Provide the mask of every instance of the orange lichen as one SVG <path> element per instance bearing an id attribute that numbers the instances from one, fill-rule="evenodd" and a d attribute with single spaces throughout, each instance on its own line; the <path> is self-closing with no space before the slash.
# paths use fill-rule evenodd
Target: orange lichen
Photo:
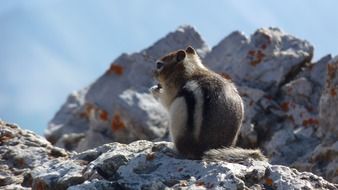
<path id="1" fill-rule="evenodd" d="M 267 48 L 267 44 L 262 44 L 261 46 L 261 50 L 262 48 L 263 50 Z"/>
<path id="2" fill-rule="evenodd" d="M 251 49 L 248 53 L 249 56 L 253 57 L 253 60 L 249 63 L 254 66 L 255 66 L 260 63 L 261 63 L 263 59 L 265 56 L 265 54 L 260 50 L 256 51 L 252 50 Z"/>
<path id="3" fill-rule="evenodd" d="M 248 50 L 248 55 L 251 56 L 255 56 L 256 51 L 252 50 L 250 50 L 249 52 Z"/>
<path id="4" fill-rule="evenodd" d="M 289 102 L 284 102 L 280 104 L 281 109 L 286 112 L 289 111 Z"/>
<path id="5" fill-rule="evenodd" d="M 5 133 L 1 136 L 0 137 L 0 144 L 3 142 L 5 142 L 10 139 L 14 138 L 13 134 L 9 133 Z"/>
<path id="6" fill-rule="evenodd" d="M 112 63 L 108 71 L 106 72 L 109 74 L 111 74 L 122 75 L 124 71 L 123 67 L 119 65 L 113 64 Z"/>
<path id="7" fill-rule="evenodd" d="M 194 184 L 196 184 L 196 186 L 205 186 L 205 183 L 202 181 L 198 181 Z"/>
<path id="8" fill-rule="evenodd" d="M 125 128 L 125 125 L 122 119 L 121 118 L 120 114 L 117 113 L 117 115 L 116 113 L 112 119 L 112 123 L 111 125 L 113 132 L 115 132 Z"/>
<path id="9" fill-rule="evenodd" d="M 265 184 L 269 186 L 272 186 L 273 184 L 273 180 L 270 178 L 266 178 L 265 180 Z"/>
<path id="10" fill-rule="evenodd" d="M 99 115 L 101 120 L 106 121 L 108 120 L 108 112 L 104 110 L 100 110 L 100 115 Z"/>
<path id="11" fill-rule="evenodd" d="M 335 96 L 337 95 L 336 89 L 332 88 L 330 90 L 330 95 L 334 97 Z"/>
<path id="12" fill-rule="evenodd" d="M 336 65 L 332 64 L 328 64 L 327 67 L 327 73 L 329 77 L 330 80 L 332 80 L 335 76 L 337 69 Z"/>
<path id="13" fill-rule="evenodd" d="M 150 161 L 155 159 L 155 154 L 154 153 L 150 153 L 146 155 L 146 160 Z"/>
<path id="14" fill-rule="evenodd" d="M 308 126 L 319 125 L 319 121 L 318 120 L 313 118 L 308 118 L 310 119 L 303 120 L 303 126 L 307 127 Z"/>

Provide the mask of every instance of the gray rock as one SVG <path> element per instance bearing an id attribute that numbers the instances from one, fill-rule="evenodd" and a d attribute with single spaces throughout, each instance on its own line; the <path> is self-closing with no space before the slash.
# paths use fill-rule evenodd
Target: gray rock
<path id="1" fill-rule="evenodd" d="M 287 75 L 296 70 L 311 60 L 313 53 L 313 46 L 306 41 L 298 39 L 290 35 L 286 34 L 277 28 L 269 28 L 267 29 L 259 29 L 249 38 L 239 32 L 234 32 L 227 37 L 214 47 L 213 47 L 211 52 L 206 55 L 205 61 L 210 68 L 216 71 L 226 74 L 234 81 L 240 84 L 244 83 L 248 86 L 265 90 L 277 87 L 285 82 Z"/>
<path id="2" fill-rule="evenodd" d="M 336 183 L 337 183 L 336 171 L 338 167 L 337 160 L 338 154 L 334 144 L 337 142 L 336 124 L 328 124 L 336 119 L 335 112 L 334 88 L 331 84 L 330 73 L 333 77 L 335 70 L 333 65 L 336 61 L 329 56 L 326 56 L 317 62 L 309 64 L 299 73 L 281 88 L 280 95 L 277 100 L 280 104 L 282 113 L 286 119 L 279 123 L 280 128 L 273 134 L 271 139 L 265 142 L 264 148 L 271 159 L 272 163 L 286 164 L 304 171 L 310 171 L 322 176 Z M 275 140 L 280 139 L 281 141 Z"/>
<path id="3" fill-rule="evenodd" d="M 265 162 L 260 162 L 249 160 L 242 164 L 221 162 L 206 162 L 198 160 L 188 160 L 180 158 L 172 149 L 172 143 L 166 142 L 161 142 L 153 143 L 148 141 L 140 140 L 127 145 L 116 143 L 109 144 L 103 149 L 107 150 L 87 165 L 83 171 L 83 175 L 86 181 L 75 185 L 68 185 L 69 189 L 102 189 L 106 188 L 135 189 L 176 189 L 180 188 L 187 189 L 240 189 L 249 188 L 254 186 L 263 188 L 270 187 L 276 189 L 306 188 L 311 189 L 315 188 L 330 189 L 336 189 L 334 185 L 310 173 L 302 173 L 284 166 L 271 165 Z M 56 166 L 51 169 L 45 176 L 52 174 L 59 174 L 62 169 Z M 93 149 L 82 153 L 82 156 L 96 151 Z M 78 157 L 74 156 L 71 160 L 75 163 L 79 162 Z M 45 178 L 44 184 L 50 183 L 49 178 Z M 59 185 L 60 180 L 56 178 L 56 185 Z M 112 149 L 105 149 L 110 146 Z"/>
<path id="4" fill-rule="evenodd" d="M 51 146 L 49 142 L 31 132 L 25 131 L 13 125 L 0 122 L 1 143 L 0 150 L 0 189 L 66 189 L 75 190 L 92 189 L 96 190 L 105 189 L 230 189 L 316 189 L 337 189 L 337 185 L 327 182 L 322 178 L 307 172 L 299 172 L 286 166 L 274 165 L 261 161 L 256 161 L 249 159 L 241 163 L 211 162 L 184 159 L 174 151 L 172 142 L 153 142 L 142 140 L 127 144 L 113 143 L 107 144 L 79 153 L 70 153 L 58 148 Z M 40 148 L 38 152 L 35 148 Z"/>
<path id="5" fill-rule="evenodd" d="M 84 169 L 86 163 L 80 161 L 64 160 L 52 160 L 47 162 L 40 166 L 35 168 L 31 173 L 32 179 L 32 189 L 39 189 L 43 187 L 42 189 L 53 189 L 57 190 L 61 189 L 65 189 L 70 186 L 79 184 L 85 181 L 85 179 L 82 174 L 82 170 Z"/>
<path id="6" fill-rule="evenodd" d="M 88 130 L 89 126 L 87 120 L 84 116 L 85 111 L 86 111 L 84 106 L 85 101 L 84 99 L 87 92 L 87 88 L 77 91 L 69 95 L 66 101 L 61 108 L 55 115 L 53 119 L 49 122 L 48 127 L 45 131 L 45 136 L 50 142 L 54 144 L 58 142 L 62 137 L 67 139 L 65 143 L 61 142 L 57 143 L 60 147 L 67 148 L 67 146 L 76 146 L 76 143 L 80 140 L 77 138 L 72 138 L 75 140 L 72 140 L 68 137 L 63 137 L 63 135 L 71 133 L 83 133 Z M 68 143 L 67 142 L 68 139 Z"/>
<path id="7" fill-rule="evenodd" d="M 67 158 L 70 154 L 64 150 L 53 146 L 45 139 L 37 135 L 30 131 L 20 129 L 17 125 L 11 124 L 6 123 L 0 120 L 0 189 L 26 189 L 32 186 L 32 179 L 30 174 L 32 170 L 51 160 L 61 160 Z"/>
<path id="8" fill-rule="evenodd" d="M 254 125 L 253 120 L 257 113 L 262 112 L 263 112 L 263 110 L 261 104 L 260 104 L 262 99 L 264 99 L 265 94 L 266 93 L 261 90 L 248 87 L 244 86 L 238 86 L 238 90 L 242 98 L 244 103 L 245 113 L 243 122 L 240 133 L 240 140 L 237 142 L 239 143 L 243 146 L 257 146 L 258 140 L 258 135 Z"/>
<path id="9" fill-rule="evenodd" d="M 328 134 L 331 136 L 335 137 L 337 140 L 338 134 L 338 108 L 337 110 L 338 104 L 338 56 L 334 57 L 327 66 L 327 78 L 325 86 L 325 90 L 324 88 L 321 98 L 320 96 L 319 114 L 321 130 L 322 130 L 324 134 Z"/>

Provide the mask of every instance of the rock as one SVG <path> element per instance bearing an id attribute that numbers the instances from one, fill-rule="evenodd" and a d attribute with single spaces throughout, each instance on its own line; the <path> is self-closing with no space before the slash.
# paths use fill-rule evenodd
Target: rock
<path id="1" fill-rule="evenodd" d="M 318 136 L 321 138 L 321 142 L 312 152 L 308 154 L 308 162 L 302 164 L 298 163 L 295 163 L 296 167 L 298 165 L 309 171 L 314 171 L 319 174 L 331 180 L 336 183 L 338 183 L 338 141 L 338 121 L 337 116 L 338 112 L 337 108 L 338 104 L 338 99 L 337 95 L 338 89 L 338 55 L 331 60 L 329 62 L 327 65 L 325 81 L 325 85 L 320 98 L 319 105 L 319 127 L 316 134 Z"/>
<path id="2" fill-rule="evenodd" d="M 67 99 L 66 103 L 64 103 L 60 110 L 56 113 L 53 119 L 49 122 L 48 127 L 45 132 L 45 136 L 50 142 L 54 144 L 58 142 L 65 134 L 76 133 L 76 134 L 83 133 L 88 130 L 89 126 L 87 120 L 83 115 L 78 113 L 82 113 L 86 111 L 84 107 L 85 99 L 85 95 L 88 89 L 86 87 L 85 89 L 77 91 L 69 95 Z M 76 140 L 70 144 L 66 143 L 59 142 L 59 147 L 74 146 L 74 144 L 80 140 L 77 138 L 74 138 L 78 140 Z M 71 141 L 69 137 L 67 137 L 68 141 Z M 74 149 L 69 149 L 72 150 Z"/>
<path id="3" fill-rule="evenodd" d="M 199 54 L 203 56 L 209 50 L 198 33 L 191 26 L 183 26 L 178 28 L 175 32 L 170 33 L 150 47 L 138 53 L 128 54 L 123 54 L 115 60 L 105 74 L 104 74 L 87 88 L 76 93 L 70 96 L 67 101 L 49 124 L 46 134 L 47 139 L 61 147 L 71 150 L 75 150 L 80 151 L 95 147 L 102 144 L 115 141 L 125 143 L 134 141 L 138 139 L 146 139 L 151 140 L 162 137 L 166 132 L 168 123 L 167 114 L 159 103 L 149 94 L 148 89 L 154 82 L 152 75 L 155 60 L 166 53 L 190 45 L 194 46 Z M 70 133 L 74 135 L 66 135 Z"/>
<path id="4" fill-rule="evenodd" d="M 247 86 L 262 89 L 262 90 L 273 89 L 284 83 L 289 74 L 303 66 L 305 63 L 310 61 L 313 55 L 313 46 L 306 41 L 298 39 L 290 35 L 286 34 L 277 28 L 269 28 L 267 29 L 259 29 L 249 38 L 239 32 L 234 32 L 228 36 L 217 45 L 213 47 L 211 52 L 206 55 L 205 60 L 207 66 L 216 71 L 226 74 L 234 81 L 239 84 L 244 84 Z"/>
<path id="5" fill-rule="evenodd" d="M 32 181 L 30 173 L 35 168 L 44 164 L 51 160 L 64 160 L 68 158 L 70 154 L 66 151 L 62 149 L 53 146 L 45 139 L 29 131 L 20 129 L 17 125 L 6 123 L 0 120 L 0 169 L 0 189 L 27 189 L 26 187 L 32 187 Z"/>
<path id="6" fill-rule="evenodd" d="M 1 140 L 0 155 L 1 159 L 0 188 L 5 189 L 68 189 L 72 190 L 95 189 L 219 189 L 246 189 L 250 188 L 265 189 L 337 189 L 337 185 L 327 182 L 323 178 L 307 172 L 299 172 L 286 166 L 274 165 L 261 161 L 256 161 L 249 159 L 241 163 L 211 162 L 184 159 L 174 151 L 172 142 L 153 142 L 142 140 L 127 144 L 113 143 L 107 144 L 79 153 L 70 153 L 62 149 L 51 146 L 49 142 L 31 132 L 26 131 L 12 125 L 1 122 L 0 127 Z"/>
<path id="7" fill-rule="evenodd" d="M 318 170 L 316 164 L 313 163 L 312 159 L 313 151 L 325 141 L 319 136 L 318 136 L 316 131 L 320 130 L 319 114 L 319 100 L 322 90 L 324 87 L 326 75 L 325 74 L 327 65 L 331 59 L 331 56 L 326 56 L 315 63 L 310 63 L 304 66 L 299 73 L 292 73 L 295 75 L 289 77 L 288 82 L 282 85 L 274 100 L 278 103 L 279 107 L 275 107 L 269 110 L 279 117 L 278 123 L 274 123 L 274 126 L 265 125 L 265 127 L 270 129 L 269 135 L 271 135 L 270 139 L 264 141 L 262 148 L 271 160 L 271 163 L 278 164 L 290 165 L 304 171 L 310 171 L 323 176 L 325 175 Z M 322 172 L 331 170 L 324 165 L 323 165 L 321 165 Z M 325 178 L 332 180 L 332 175 L 330 178 Z"/>
<path id="8" fill-rule="evenodd" d="M 261 90 L 252 88 L 245 86 L 238 86 L 238 90 L 242 98 L 244 103 L 245 113 L 243 122 L 240 133 L 240 139 L 237 141 L 243 146 L 249 147 L 253 147 L 257 146 L 258 142 L 258 135 L 253 122 L 254 118 L 256 114 L 263 111 L 261 104 L 261 101 L 265 98 L 263 97 L 267 95 Z"/>
<path id="9" fill-rule="evenodd" d="M 321 98 L 320 96 L 319 110 L 319 114 L 321 130 L 323 131 L 323 134 L 332 136 L 332 137 L 337 139 L 338 135 L 338 108 L 337 110 L 338 104 L 338 56 L 334 57 L 327 66 L 327 76 L 326 80 L 325 89 L 324 88 Z"/>
<path id="10" fill-rule="evenodd" d="M 81 161 L 65 160 L 62 161 L 58 160 L 52 160 L 49 162 L 47 162 L 35 168 L 30 174 L 32 178 L 32 189 L 56 189 L 54 190 L 62 189 L 66 189 L 70 186 L 76 185 L 85 181 L 85 179 L 82 172 L 85 167 L 85 163 Z"/>

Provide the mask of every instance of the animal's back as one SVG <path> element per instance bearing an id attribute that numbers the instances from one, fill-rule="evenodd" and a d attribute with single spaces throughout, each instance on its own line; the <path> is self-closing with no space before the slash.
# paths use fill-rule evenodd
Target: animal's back
<path id="1" fill-rule="evenodd" d="M 187 111 L 192 114 L 188 118 L 186 129 L 186 131 L 183 138 L 178 138 L 176 144 L 180 152 L 183 152 L 187 155 L 193 155 L 198 158 L 207 150 L 214 148 L 228 147 L 234 144 L 236 140 L 238 132 L 240 128 L 243 116 L 243 108 L 242 101 L 234 85 L 230 82 L 216 74 L 207 72 L 207 73 L 198 74 L 194 76 L 184 85 L 179 94 L 180 95 L 184 96 L 187 103 Z"/>
<path id="2" fill-rule="evenodd" d="M 237 138 L 238 133 L 240 129 L 243 118 L 244 112 L 242 100 L 237 91 L 234 85 L 230 82 L 218 76 L 214 75 L 201 80 L 201 86 L 203 90 L 204 94 L 204 98 L 203 119 L 200 136 L 200 143 L 208 147 L 201 147 L 206 150 L 214 148 L 228 147 L 234 145 Z"/>

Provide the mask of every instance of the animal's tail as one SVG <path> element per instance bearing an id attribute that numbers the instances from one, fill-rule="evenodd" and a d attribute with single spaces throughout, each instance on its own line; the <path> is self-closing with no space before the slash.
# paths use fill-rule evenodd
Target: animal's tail
<path id="1" fill-rule="evenodd" d="M 251 158 L 255 160 L 264 161 L 268 161 L 268 159 L 263 155 L 259 149 L 245 149 L 237 147 L 229 147 L 227 148 L 213 149 L 209 150 L 204 153 L 203 160 L 210 161 L 217 161 L 238 162 L 244 161 L 249 158 Z"/>

